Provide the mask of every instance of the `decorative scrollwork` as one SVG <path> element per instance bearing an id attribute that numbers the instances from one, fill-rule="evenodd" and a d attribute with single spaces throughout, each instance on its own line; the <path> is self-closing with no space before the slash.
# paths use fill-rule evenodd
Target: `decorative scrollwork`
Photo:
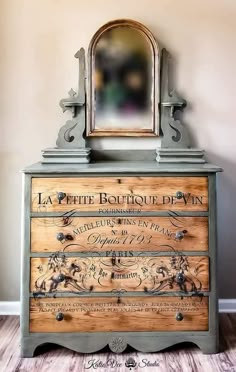
<path id="1" fill-rule="evenodd" d="M 180 120 L 177 120 L 176 115 L 186 107 L 186 101 L 178 95 L 175 90 L 169 91 L 169 64 L 170 56 L 166 49 L 163 49 L 162 54 L 162 66 L 161 89 L 161 126 L 163 137 L 161 146 L 165 148 L 186 148 L 190 147 L 189 138 L 186 129 L 183 125 Z"/>
<path id="2" fill-rule="evenodd" d="M 204 281 L 204 274 L 206 270 L 206 262 L 205 258 L 199 258 L 198 262 L 191 263 L 191 258 L 181 255 L 175 255 L 168 258 L 155 257 L 135 257 L 129 260 L 129 266 L 121 264 L 126 262 L 127 258 L 120 258 L 120 262 L 115 266 L 111 266 L 111 258 L 99 257 L 99 254 L 94 257 L 68 257 L 62 253 L 54 253 L 41 263 L 39 262 L 36 267 L 38 278 L 36 275 L 34 290 L 51 293 L 69 290 L 78 293 L 82 292 L 101 291 L 110 292 L 117 295 L 121 295 L 129 291 L 142 291 L 161 294 L 165 290 L 169 292 L 171 290 L 178 291 L 199 293 L 206 288 Z"/>
<path id="3" fill-rule="evenodd" d="M 77 94 L 72 88 L 69 92 L 69 97 L 65 98 L 60 101 L 60 105 L 63 111 L 64 112 L 68 110 L 72 112 L 72 120 L 68 120 L 64 126 L 59 130 L 58 138 L 56 143 L 59 148 L 85 148 L 85 141 L 84 137 L 85 127 L 85 52 L 82 47 L 74 56 L 79 60 L 79 71 L 78 90 Z"/>

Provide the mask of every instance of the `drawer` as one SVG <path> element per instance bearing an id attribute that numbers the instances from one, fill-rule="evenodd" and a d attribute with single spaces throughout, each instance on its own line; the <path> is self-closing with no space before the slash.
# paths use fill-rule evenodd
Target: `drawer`
<path id="1" fill-rule="evenodd" d="M 102 214 L 113 213 L 117 211 L 130 213 L 138 211 L 175 210 L 204 211 L 208 211 L 208 181 L 207 177 L 90 177 L 84 178 L 32 178 L 32 204 L 31 208 L 33 212 L 67 212 L 71 210 L 76 211 L 95 211 Z M 58 192 L 62 193 L 59 195 L 64 199 L 58 199 Z"/>
<path id="2" fill-rule="evenodd" d="M 72 292 L 76 293 L 105 292 L 141 292 L 158 293 L 178 291 L 190 292 L 209 291 L 209 276 L 208 272 L 209 260 L 207 256 L 182 256 L 178 255 L 174 256 L 147 257 L 68 257 L 62 254 L 54 254 L 49 257 L 31 258 L 31 282 L 30 286 L 31 292 Z"/>
<path id="3" fill-rule="evenodd" d="M 119 218 L 115 217 L 65 217 L 31 218 L 31 252 L 55 252 L 59 251 L 68 252 L 104 252 L 108 255 L 115 251 L 123 252 L 124 256 L 126 251 L 143 251 L 208 251 L 208 217 L 180 217 L 173 214 L 168 217 L 123 217 Z"/>
<path id="4" fill-rule="evenodd" d="M 118 303 L 117 298 L 112 297 L 64 298 L 43 298 L 31 299 L 30 304 L 30 332 L 100 332 L 125 331 L 129 332 L 146 331 L 204 331 L 208 330 L 208 298 L 190 297 L 151 297 L 143 296 L 141 297 L 122 297 Z M 57 322 L 58 312 L 63 320 Z"/>

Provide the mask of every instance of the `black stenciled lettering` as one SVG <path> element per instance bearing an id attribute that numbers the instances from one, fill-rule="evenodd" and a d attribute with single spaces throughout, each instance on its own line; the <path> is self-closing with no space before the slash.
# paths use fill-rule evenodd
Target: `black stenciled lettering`
<path id="1" fill-rule="evenodd" d="M 200 197 L 196 196 L 196 205 L 199 201 L 200 204 L 204 204 L 203 203 L 202 197 L 203 198 L 201 195 Z"/>
<path id="2" fill-rule="evenodd" d="M 138 226 L 144 227 L 148 227 L 148 222 L 143 220 L 139 220 L 138 222 Z"/>
<path id="3" fill-rule="evenodd" d="M 190 193 L 186 193 L 188 194 L 183 194 L 183 198 L 185 205 L 187 204 L 191 195 Z"/>
<path id="4" fill-rule="evenodd" d="M 49 197 L 45 200 L 44 204 L 49 204 L 47 203 L 52 204 L 53 204 L 50 196 L 47 196 Z"/>
<path id="5" fill-rule="evenodd" d="M 46 204 L 50 203 L 48 204 L 53 204 L 50 196 L 49 196 L 44 199 L 42 199 L 42 194 L 44 193 L 38 193 L 38 204 Z"/>
<path id="6" fill-rule="evenodd" d="M 169 196 L 163 196 L 163 204 L 169 204 L 171 199 Z"/>
<path id="7" fill-rule="evenodd" d="M 42 204 L 42 198 L 41 200 L 42 194 L 43 193 L 38 193 L 38 204 Z"/>
<path id="8" fill-rule="evenodd" d="M 107 193 L 100 193 L 100 204 L 106 204 L 107 202 Z"/>

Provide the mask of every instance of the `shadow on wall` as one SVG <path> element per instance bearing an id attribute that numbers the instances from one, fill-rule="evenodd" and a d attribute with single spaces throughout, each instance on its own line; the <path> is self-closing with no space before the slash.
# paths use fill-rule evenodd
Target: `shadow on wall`
<path id="1" fill-rule="evenodd" d="M 236 164 L 224 158 L 217 156 L 217 155 L 207 151 L 207 158 L 208 162 L 216 164 L 224 169 L 225 172 L 218 174 L 217 187 L 217 202 L 218 208 L 217 212 L 218 254 L 218 276 L 219 298 L 236 298 L 236 287 L 233 285 L 235 281 L 235 265 L 236 259 L 235 240 L 236 228 L 235 224 L 236 220 L 236 197 L 235 193 L 236 189 L 236 183 L 235 170 Z"/>

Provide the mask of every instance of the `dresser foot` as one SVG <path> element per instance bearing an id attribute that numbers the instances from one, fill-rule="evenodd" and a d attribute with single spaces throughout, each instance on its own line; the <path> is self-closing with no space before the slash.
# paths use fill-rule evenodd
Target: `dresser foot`
<path id="1" fill-rule="evenodd" d="M 203 354 L 215 354 L 219 352 L 219 347 L 218 343 L 215 342 L 215 340 L 211 341 L 212 340 L 208 341 L 207 338 L 205 342 L 204 340 L 204 343 L 198 344 L 198 345 L 201 350 Z"/>
<path id="2" fill-rule="evenodd" d="M 21 345 L 21 357 L 24 358 L 32 358 L 34 355 L 35 350 L 38 345 L 34 345 L 36 344 L 31 340 L 22 340 Z"/>

